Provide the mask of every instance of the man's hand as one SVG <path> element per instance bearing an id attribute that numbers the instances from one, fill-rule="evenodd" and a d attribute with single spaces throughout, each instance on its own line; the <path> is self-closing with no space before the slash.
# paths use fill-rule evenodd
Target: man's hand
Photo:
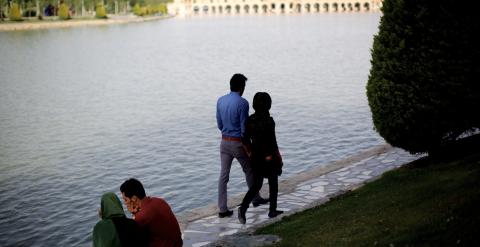
<path id="1" fill-rule="evenodd" d="M 250 157 L 251 157 L 251 150 L 249 146 L 245 145 L 243 145 L 244 150 L 247 156 Z"/>

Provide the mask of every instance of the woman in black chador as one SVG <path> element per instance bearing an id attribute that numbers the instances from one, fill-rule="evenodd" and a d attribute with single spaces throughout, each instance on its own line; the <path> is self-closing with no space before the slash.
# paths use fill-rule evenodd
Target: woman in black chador
<path id="1" fill-rule="evenodd" d="M 270 205 L 268 216 L 272 218 L 284 212 L 277 210 L 278 178 L 281 174 L 283 164 L 281 156 L 278 149 L 275 133 L 275 123 L 269 112 L 272 102 L 268 93 L 263 92 L 259 92 L 255 94 L 253 101 L 254 114 L 250 115 L 246 122 L 246 127 L 243 140 L 242 140 L 247 152 L 250 156 L 254 177 L 254 182 L 245 196 L 238 210 L 238 219 L 243 224 L 247 223 L 245 214 L 250 203 L 261 188 L 263 183 L 263 178 L 267 178 L 269 183 Z"/>

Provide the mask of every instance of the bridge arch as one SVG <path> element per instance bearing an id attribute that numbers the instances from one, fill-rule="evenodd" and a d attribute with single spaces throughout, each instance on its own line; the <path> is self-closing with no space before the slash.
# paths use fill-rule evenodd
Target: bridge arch
<path id="1" fill-rule="evenodd" d="M 379 11 L 382 5 L 382 0 L 173 0 L 174 2 L 168 4 L 169 13 L 174 14 L 194 15 L 199 14 L 263 14 L 274 13 L 279 14 L 302 13 L 317 13 L 340 12 L 368 12 Z"/>
<path id="2" fill-rule="evenodd" d="M 280 6 L 280 11 L 281 13 L 285 13 L 286 12 L 285 8 L 286 9 L 285 3 L 281 3 Z"/>
<path id="3" fill-rule="evenodd" d="M 364 6 L 365 11 L 370 11 L 370 5 L 367 1 L 366 3 L 365 1 Z"/>
<path id="4" fill-rule="evenodd" d="M 244 5 L 244 13 L 248 14 L 250 9 L 250 6 L 248 5 Z"/>
<path id="5" fill-rule="evenodd" d="M 268 6 L 265 4 L 263 5 L 262 6 L 263 13 L 266 13 L 264 14 L 268 13 Z"/>

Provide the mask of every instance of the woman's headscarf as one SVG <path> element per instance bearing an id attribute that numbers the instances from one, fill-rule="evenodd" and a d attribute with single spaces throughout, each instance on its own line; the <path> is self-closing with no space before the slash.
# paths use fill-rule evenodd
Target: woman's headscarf
<path id="1" fill-rule="evenodd" d="M 268 113 L 269 109 L 270 110 L 272 102 L 271 98 L 269 94 L 265 92 L 258 92 L 254 95 L 253 102 L 253 107 L 256 112 L 261 113 Z"/>
<path id="2" fill-rule="evenodd" d="M 125 217 L 124 211 L 120 201 L 118 197 L 112 192 L 109 192 L 102 195 L 101 200 L 101 212 L 100 212 L 102 220 L 101 220 L 95 225 L 93 233 L 93 247 L 121 247 L 121 243 L 117 233 L 115 225 L 112 219 L 115 217 Z"/>
<path id="3" fill-rule="evenodd" d="M 126 218 L 123 209 L 122 205 L 118 197 L 112 192 L 104 193 L 101 199 L 101 216 L 102 220 L 97 223 L 93 232 L 93 243 L 94 247 L 128 247 L 133 246 L 137 247 L 146 246 L 146 237 L 138 225 L 134 220 Z"/>
<path id="4" fill-rule="evenodd" d="M 114 217 L 125 217 L 125 214 L 121 203 L 119 199 L 116 195 L 116 194 L 112 192 L 108 192 L 108 193 L 103 194 L 101 200 L 101 205 L 102 219 L 110 219 Z"/>

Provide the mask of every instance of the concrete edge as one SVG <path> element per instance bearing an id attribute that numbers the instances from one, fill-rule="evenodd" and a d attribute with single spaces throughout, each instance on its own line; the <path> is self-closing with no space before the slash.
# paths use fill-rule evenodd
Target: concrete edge
<path id="1" fill-rule="evenodd" d="M 173 18 L 173 16 L 158 16 L 140 17 L 129 16 L 120 18 L 98 19 L 76 19 L 61 21 L 28 22 L 10 23 L 0 23 L 0 32 L 24 31 L 31 30 L 56 29 L 61 28 L 82 27 L 87 26 L 98 26 L 118 24 L 135 23 L 154 21 L 164 19 Z"/>
<path id="2" fill-rule="evenodd" d="M 390 151 L 393 147 L 388 144 L 383 145 L 380 145 L 359 153 L 323 166 L 319 166 L 304 172 L 291 176 L 284 180 L 279 180 L 279 194 L 292 193 L 298 184 L 331 172 L 348 166 L 368 158 Z M 205 206 L 183 212 L 177 215 L 177 219 L 183 232 L 187 226 L 187 225 L 196 220 L 209 216 L 216 215 L 218 210 L 216 204 L 212 203 Z M 346 191 L 354 189 L 354 185 L 352 187 L 331 195 L 324 200 L 320 200 L 312 203 L 305 207 L 298 210 L 289 211 L 285 216 L 313 207 L 323 204 L 332 198 L 346 192 Z M 229 208 L 233 208 L 239 205 L 243 199 L 244 193 L 241 193 L 229 198 L 228 204 Z M 268 194 L 268 186 L 263 186 L 261 192 L 263 194 Z M 283 216 L 273 221 L 268 221 L 268 225 L 283 218 Z M 252 227 L 252 230 L 256 229 L 263 224 L 259 224 L 259 226 Z"/>

